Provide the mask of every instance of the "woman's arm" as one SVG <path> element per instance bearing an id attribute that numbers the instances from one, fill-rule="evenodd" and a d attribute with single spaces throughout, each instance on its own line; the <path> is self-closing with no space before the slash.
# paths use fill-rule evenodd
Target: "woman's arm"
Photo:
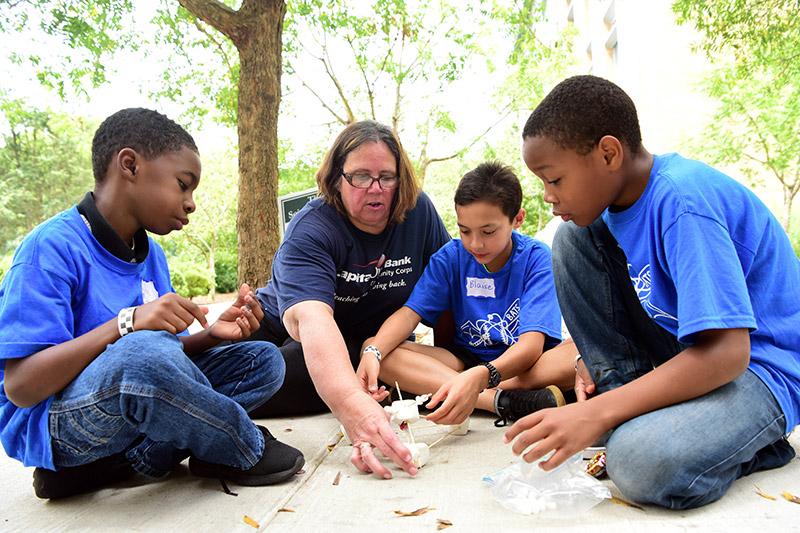
<path id="1" fill-rule="evenodd" d="M 390 426 L 385 411 L 361 388 L 351 365 L 345 342 L 333 318 L 333 310 L 321 301 L 307 300 L 294 305 L 284 312 L 283 321 L 290 336 L 301 343 L 307 367 L 318 393 L 344 427 L 354 446 L 351 460 L 356 467 L 365 472 L 372 472 L 384 478 L 391 478 L 391 473 L 374 455 L 370 446 L 377 446 L 383 454 L 408 473 L 414 475 L 417 470 L 411 461 L 410 451 L 398 438 Z"/>
<path id="2" fill-rule="evenodd" d="M 387 357 L 405 340 L 410 336 L 422 318 L 408 307 L 403 306 L 390 316 L 382 325 L 375 337 L 366 339 L 362 348 L 361 359 L 356 372 L 357 378 L 362 389 L 368 392 L 375 401 L 383 401 L 389 394 L 384 387 L 378 388 L 378 379 L 380 372 L 380 361 L 373 352 L 364 352 L 363 349 L 368 345 L 377 348 L 383 360 Z"/>

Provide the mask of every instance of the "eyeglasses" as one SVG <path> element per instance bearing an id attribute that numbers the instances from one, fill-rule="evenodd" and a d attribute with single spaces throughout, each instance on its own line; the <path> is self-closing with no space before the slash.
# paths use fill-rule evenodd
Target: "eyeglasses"
<path id="1" fill-rule="evenodd" d="M 368 174 L 350 174 L 342 172 L 342 175 L 352 187 L 363 189 L 369 189 L 373 183 L 377 181 L 381 189 L 393 189 L 397 187 L 399 183 L 399 178 L 396 176 L 382 176 L 375 178 Z"/>

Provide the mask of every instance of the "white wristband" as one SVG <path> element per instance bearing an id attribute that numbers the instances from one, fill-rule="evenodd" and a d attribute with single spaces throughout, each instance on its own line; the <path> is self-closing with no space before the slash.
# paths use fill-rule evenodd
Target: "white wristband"
<path id="1" fill-rule="evenodd" d="M 134 330 L 134 314 L 136 307 L 128 307 L 123 309 L 118 313 L 117 322 L 118 331 L 121 337 L 133 332 Z"/>
<path id="2" fill-rule="evenodd" d="M 362 353 L 370 352 L 374 354 L 374 355 L 378 361 L 380 363 L 382 359 L 382 355 L 380 351 L 376 346 L 372 345 L 369 345 L 364 348 Z"/>

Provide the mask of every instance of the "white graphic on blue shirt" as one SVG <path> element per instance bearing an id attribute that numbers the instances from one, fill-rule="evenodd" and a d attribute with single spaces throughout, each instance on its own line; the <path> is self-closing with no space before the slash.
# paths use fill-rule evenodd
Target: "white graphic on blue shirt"
<path id="1" fill-rule="evenodd" d="M 498 313 L 489 313 L 486 319 L 478 319 L 474 323 L 470 320 L 461 325 L 460 329 L 467 338 L 471 347 L 482 347 L 500 343 L 507 345 L 513 345 L 516 341 L 519 322 L 520 299 L 516 298 L 502 316 Z"/>
<path id="2" fill-rule="evenodd" d="M 645 265 L 637 274 L 634 274 L 635 270 L 631 264 L 628 264 L 629 275 L 640 302 L 646 311 L 653 319 L 664 318 L 670 319 L 677 322 L 677 318 L 671 315 L 658 307 L 651 302 L 652 282 L 650 264 Z"/>

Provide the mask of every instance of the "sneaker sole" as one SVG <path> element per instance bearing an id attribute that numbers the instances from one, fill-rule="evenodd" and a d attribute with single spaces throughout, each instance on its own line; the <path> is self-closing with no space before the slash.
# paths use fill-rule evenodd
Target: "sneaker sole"
<path id="1" fill-rule="evenodd" d="M 546 386 L 546 390 L 550 391 L 554 397 L 556 401 L 556 407 L 563 407 L 566 403 L 564 396 L 562 392 L 558 387 L 554 385 Z"/>
<path id="2" fill-rule="evenodd" d="M 262 486 L 275 484 L 286 480 L 290 478 L 300 470 L 305 464 L 304 456 L 300 455 L 296 460 L 293 466 L 285 470 L 264 475 L 234 474 L 227 473 L 221 476 L 216 464 L 198 464 L 190 465 L 190 470 L 193 475 L 200 477 L 223 479 L 242 486 Z"/>

